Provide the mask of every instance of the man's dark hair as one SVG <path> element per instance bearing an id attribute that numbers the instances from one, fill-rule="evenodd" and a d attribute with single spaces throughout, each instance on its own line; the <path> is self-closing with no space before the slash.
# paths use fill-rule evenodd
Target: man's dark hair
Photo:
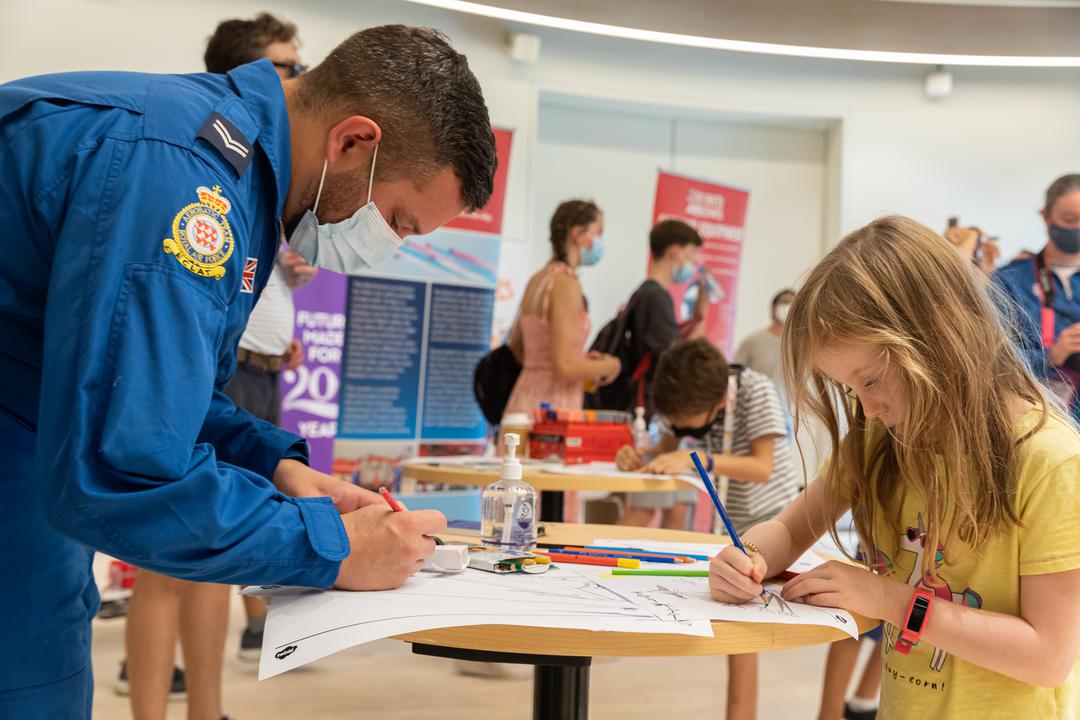
<path id="1" fill-rule="evenodd" d="M 553 214 L 549 224 L 551 244 L 554 258 L 562 262 L 567 262 L 567 250 L 569 234 L 573 228 L 591 225 L 602 213 L 594 201 L 575 199 L 562 202 Z"/>
<path id="2" fill-rule="evenodd" d="M 220 23 L 209 40 L 204 55 L 204 60 L 208 73 L 225 73 L 239 66 L 263 58 L 267 46 L 277 42 L 285 42 L 298 43 L 296 24 L 283 21 L 267 13 L 261 13 L 253 20 L 231 19 Z"/>
<path id="3" fill-rule="evenodd" d="M 695 229 L 681 220 L 668 219 L 657 223 L 650 232 L 649 241 L 653 259 L 660 259 L 670 247 L 692 245 L 700 248 L 703 244 L 703 240 Z"/>
<path id="4" fill-rule="evenodd" d="M 683 417 L 709 411 L 726 396 L 729 377 L 729 365 L 720 350 L 704 337 L 675 344 L 661 355 L 651 389 L 654 409 L 666 417 Z"/>
<path id="5" fill-rule="evenodd" d="M 406 171 L 421 184 L 449 165 L 461 182 L 461 200 L 469 211 L 483 207 L 491 196 L 497 161 L 494 136 L 480 85 L 468 65 L 466 57 L 453 49 L 444 35 L 434 29 L 388 25 L 357 32 L 335 48 L 323 62 L 299 78 L 300 102 L 306 111 L 334 115 L 342 113 L 363 115 L 375 121 L 382 130 L 379 165 L 399 177 Z M 394 158 L 384 166 L 383 157 Z"/>
<path id="6" fill-rule="evenodd" d="M 785 296 L 793 296 L 797 293 L 794 289 L 790 288 L 785 288 L 777 293 L 772 299 L 771 303 L 771 307 L 774 308 L 778 305 Z"/>

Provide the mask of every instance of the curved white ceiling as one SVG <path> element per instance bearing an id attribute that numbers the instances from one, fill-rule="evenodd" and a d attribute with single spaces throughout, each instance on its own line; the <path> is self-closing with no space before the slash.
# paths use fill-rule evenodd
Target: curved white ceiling
<path id="1" fill-rule="evenodd" d="M 409 0 L 413 2 L 521 23 L 651 42 L 761 54 L 898 63 L 989 66 L 1080 67 L 1080 1 L 1066 0 L 951 0 L 752 0 L 669 0 L 663 3 L 652 0 Z"/>

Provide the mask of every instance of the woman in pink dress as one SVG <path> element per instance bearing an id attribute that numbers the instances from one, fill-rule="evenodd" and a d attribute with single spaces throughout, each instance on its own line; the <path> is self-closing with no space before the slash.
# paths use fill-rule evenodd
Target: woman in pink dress
<path id="1" fill-rule="evenodd" d="M 509 399 L 504 413 L 530 412 L 542 403 L 549 403 L 553 409 L 582 409 L 585 383 L 605 385 L 618 377 L 621 362 L 614 356 L 586 351 L 584 346 L 592 327 L 575 268 L 597 264 L 603 253 L 603 217 L 598 207 L 590 201 L 571 200 L 563 203 L 556 209 L 550 224 L 550 236 L 553 252 L 551 260 L 529 280 L 524 292 L 518 319 L 512 331 L 509 346 L 522 365 L 522 370 Z"/>

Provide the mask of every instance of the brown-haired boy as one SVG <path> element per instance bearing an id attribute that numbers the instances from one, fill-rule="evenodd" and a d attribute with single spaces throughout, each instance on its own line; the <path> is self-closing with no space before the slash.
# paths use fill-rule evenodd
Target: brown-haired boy
<path id="1" fill-rule="evenodd" d="M 784 413 L 776 389 L 767 376 L 750 369 L 731 368 L 721 352 L 706 339 L 697 339 L 673 345 L 661 358 L 652 387 L 653 406 L 660 417 L 661 438 L 659 444 L 645 453 L 645 458 L 632 446 L 621 447 L 615 462 L 624 471 L 642 470 L 660 474 L 694 472 L 689 450 L 680 448 L 682 438 L 696 438 L 705 465 L 713 476 L 725 476 L 730 479 L 725 506 L 738 533 L 774 516 L 796 496 L 800 487 L 789 443 Z M 757 655 L 730 655 L 727 718 L 753 717 L 756 709 L 757 681 Z M 662 526 L 685 530 L 688 507 L 698 498 L 695 490 L 682 490 L 661 494 Z M 729 381 L 736 381 L 732 452 L 722 452 Z M 647 526 L 656 508 L 629 507 L 621 520 L 621 524 Z"/>

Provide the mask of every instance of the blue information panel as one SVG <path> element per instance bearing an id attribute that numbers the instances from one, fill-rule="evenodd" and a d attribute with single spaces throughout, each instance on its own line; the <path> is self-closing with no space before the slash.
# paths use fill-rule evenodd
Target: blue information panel
<path id="1" fill-rule="evenodd" d="M 431 288 L 427 346 L 423 387 L 421 441 L 473 440 L 484 437 L 488 426 L 473 396 L 473 371 L 478 361 L 489 350 L 494 296 L 494 289 L 435 284 Z"/>
<path id="2" fill-rule="evenodd" d="M 338 437 L 391 440 L 413 440 L 417 437 L 425 312 L 427 301 L 427 283 L 364 277 L 350 278 L 338 430 Z"/>

